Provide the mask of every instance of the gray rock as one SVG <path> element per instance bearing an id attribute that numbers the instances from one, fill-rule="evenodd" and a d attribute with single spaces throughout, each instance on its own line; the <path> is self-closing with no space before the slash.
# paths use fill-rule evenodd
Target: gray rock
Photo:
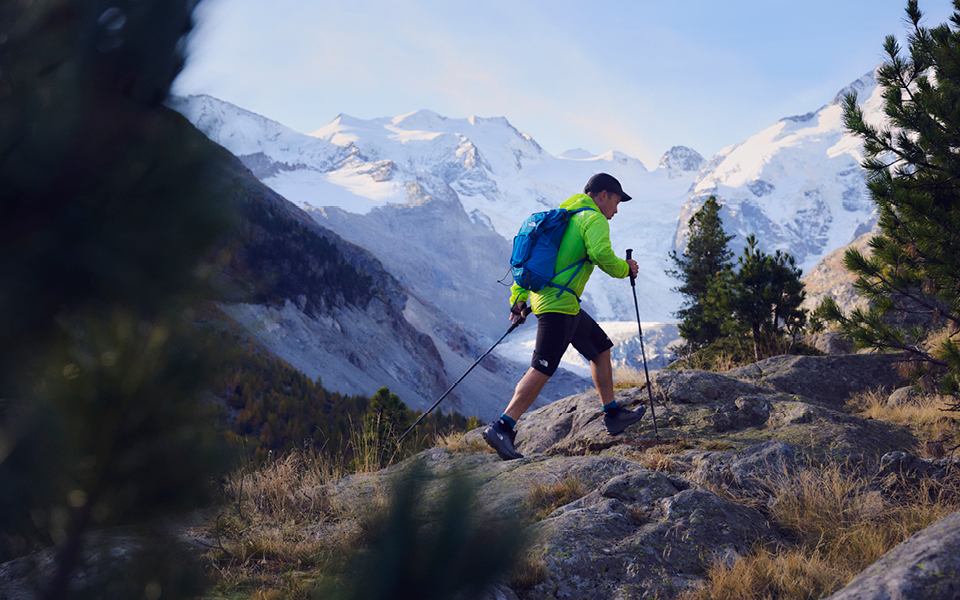
<path id="1" fill-rule="evenodd" d="M 587 599 L 673 597 L 697 584 L 707 565 L 717 559 L 729 561 L 746 554 L 757 540 L 774 541 L 779 539 L 758 511 L 724 500 L 712 493 L 695 487 L 689 481 L 639 469 L 615 479 L 579 501 L 565 507 L 538 525 L 538 534 L 544 541 L 543 551 L 551 575 L 523 596 L 530 599 L 569 598 Z"/>
<path id="2" fill-rule="evenodd" d="M 503 584 L 499 584 L 490 589 L 485 596 L 485 600 L 518 600 L 518 597 L 510 588 Z"/>
<path id="3" fill-rule="evenodd" d="M 607 432 L 603 424 L 603 415 L 598 394 L 594 391 L 568 397 L 522 416 L 517 425 L 517 449 L 526 456 L 543 452 L 583 454 L 585 449 L 599 450 L 630 440 L 632 436 L 650 432 L 652 428 L 649 414 L 639 423 L 630 427 L 625 434 L 612 438 Z M 616 399 L 623 407 L 632 408 L 646 399 L 638 387 L 616 392 Z M 471 432 L 472 437 L 480 434 Z"/>
<path id="4" fill-rule="evenodd" d="M 768 433 L 768 439 L 778 440 L 803 449 L 814 460 L 858 461 L 862 460 L 875 461 L 888 452 L 915 446 L 916 440 L 907 427 L 881 421 L 861 418 L 809 402 L 776 400 L 771 402 L 771 413 L 764 431 Z"/>
<path id="5" fill-rule="evenodd" d="M 853 344 L 838 332 L 834 331 L 827 331 L 816 334 L 813 334 L 806 337 L 805 342 L 828 355 L 840 355 L 853 353 Z"/>
<path id="6" fill-rule="evenodd" d="M 727 371 L 725 375 L 787 394 L 799 395 L 817 402 L 839 407 L 853 394 L 879 387 L 893 388 L 903 381 L 892 366 L 899 359 L 894 355 L 856 354 L 854 355 L 815 357 L 809 356 L 780 356 L 767 359 L 754 364 Z"/>
<path id="7" fill-rule="evenodd" d="M 722 374 L 692 370 L 661 370 L 651 374 L 655 396 L 669 402 L 689 404 L 710 404 L 725 400 L 732 401 L 738 397 L 768 393 L 770 390 L 738 379 L 727 374 Z"/>
<path id="8" fill-rule="evenodd" d="M 733 403 L 723 403 L 717 406 L 716 411 L 712 416 L 712 421 L 715 431 L 721 432 L 748 427 L 762 427 L 766 425 L 770 415 L 770 405 L 769 396 L 757 394 L 755 395 L 738 397 Z"/>
<path id="9" fill-rule="evenodd" d="M 956 473 L 958 459 L 953 457 L 937 459 L 923 459 L 902 451 L 897 451 L 886 454 L 880 459 L 878 472 L 874 476 L 866 488 L 872 491 L 878 491 L 885 496 L 896 499 L 900 494 L 913 495 L 925 479 L 936 481 L 942 481 L 949 475 Z"/>
<path id="10" fill-rule="evenodd" d="M 887 404 L 887 408 L 893 408 L 908 404 L 917 400 L 918 395 L 912 386 L 905 386 L 897 389 L 888 397 Z"/>
<path id="11" fill-rule="evenodd" d="M 702 484 L 709 484 L 721 487 L 728 487 L 734 483 L 728 467 L 736 458 L 736 453 L 729 451 L 695 451 L 678 458 L 679 462 L 687 467 L 687 476 L 692 480 Z"/>
<path id="12" fill-rule="evenodd" d="M 916 442 L 907 428 L 877 420 L 862 419 L 832 408 L 833 404 L 769 389 L 722 374 L 688 370 L 684 371 L 660 371 L 653 374 L 660 439 L 685 439 L 701 443 L 713 439 L 722 439 L 734 451 L 771 440 L 801 447 L 816 460 L 876 460 L 885 453 L 914 446 Z M 642 421 L 617 437 L 609 436 L 604 427 L 596 391 L 569 397 L 523 415 L 518 424 L 517 448 L 528 457 L 540 454 L 569 456 L 604 453 L 625 456 L 655 443 L 652 420 L 649 411 Z M 639 388 L 617 391 L 618 403 L 633 408 L 647 399 L 646 391 Z M 468 439 L 480 439 L 478 430 L 468 434 Z M 787 381 L 792 377 L 788 368 L 780 378 Z M 807 373 L 814 381 L 817 373 Z"/>
<path id="13" fill-rule="evenodd" d="M 960 598 L 960 511 L 944 518 L 900 544 L 852 580 L 846 587 L 829 597 L 829 600 L 918 600 L 941 599 L 947 600 Z"/>
<path id="14" fill-rule="evenodd" d="M 778 441 L 769 441 L 746 449 L 739 453 L 729 468 L 734 484 L 741 489 L 760 489 L 766 487 L 766 481 L 774 481 L 787 477 L 796 471 L 801 464 L 801 452 L 794 446 Z"/>
<path id="15" fill-rule="evenodd" d="M 765 483 L 788 477 L 803 465 L 801 452 L 794 446 L 778 441 L 769 441 L 746 448 L 739 452 L 701 452 L 691 453 L 681 459 L 693 469 L 689 476 L 692 480 L 713 485 L 733 491 L 764 491 L 768 487 Z"/>

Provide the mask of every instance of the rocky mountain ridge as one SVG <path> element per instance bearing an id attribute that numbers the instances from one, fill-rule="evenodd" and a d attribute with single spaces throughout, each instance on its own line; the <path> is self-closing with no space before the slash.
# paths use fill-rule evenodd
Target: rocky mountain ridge
<path id="1" fill-rule="evenodd" d="M 232 198 L 239 214 L 233 230 L 224 242 L 220 260 L 223 310 L 250 333 L 261 345 L 313 379 L 318 377 L 327 388 L 346 394 L 372 395 L 380 387 L 387 386 L 415 410 L 428 408 L 481 353 L 473 336 L 465 332 L 429 298 L 412 296 L 371 252 L 341 238 L 256 179 L 238 159 L 219 146 L 210 150 L 219 156 L 218 187 Z M 442 410 L 487 415 L 502 409 L 502 398 L 509 395 L 521 370 L 516 365 L 491 357 L 472 374 L 471 380 L 450 396 Z M 559 382 L 568 387 L 580 378 L 562 372 Z M 213 145 L 206 137 L 196 131 L 198 143 Z"/>

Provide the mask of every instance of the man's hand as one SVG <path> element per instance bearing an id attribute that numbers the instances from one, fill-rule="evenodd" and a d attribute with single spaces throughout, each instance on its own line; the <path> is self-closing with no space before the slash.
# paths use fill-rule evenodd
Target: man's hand
<path id="1" fill-rule="evenodd" d="M 516 302 L 511 309 L 510 321 L 519 325 L 524 323 L 531 310 L 526 304 L 525 302 Z"/>
<path id="2" fill-rule="evenodd" d="M 634 278 L 636 278 L 638 274 L 638 264 L 635 260 L 629 259 L 626 261 L 629 267 L 630 271 L 630 275 Z"/>

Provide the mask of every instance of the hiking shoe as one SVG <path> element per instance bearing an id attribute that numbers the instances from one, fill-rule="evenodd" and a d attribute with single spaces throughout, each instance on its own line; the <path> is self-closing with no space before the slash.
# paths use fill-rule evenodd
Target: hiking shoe
<path id="1" fill-rule="evenodd" d="M 502 429 L 499 422 L 495 421 L 482 432 L 483 437 L 489 446 L 493 448 L 502 460 L 511 460 L 523 458 L 523 455 L 516 451 L 514 443 L 516 435 L 515 431 L 508 432 Z"/>
<path id="2" fill-rule="evenodd" d="M 621 408 L 616 417 L 612 417 L 604 416 L 604 423 L 607 430 L 610 435 L 617 435 L 625 430 L 629 426 L 639 421 L 644 415 L 646 410 L 646 406 L 641 406 L 634 411 Z"/>

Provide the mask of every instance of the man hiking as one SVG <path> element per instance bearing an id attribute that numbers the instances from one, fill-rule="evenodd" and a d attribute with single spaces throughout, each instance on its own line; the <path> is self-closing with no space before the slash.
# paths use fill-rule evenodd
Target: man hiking
<path id="1" fill-rule="evenodd" d="M 582 194 L 575 194 L 561 204 L 560 208 L 577 212 L 571 215 L 559 247 L 554 277 L 550 285 L 537 292 L 531 292 L 514 283 L 511 289 L 511 322 L 522 323 L 530 311 L 538 317 L 537 337 L 530 368 L 517 385 L 514 394 L 502 416 L 483 431 L 483 437 L 504 461 L 522 458 L 515 448 L 515 427 L 518 419 L 534 402 L 545 384 L 558 368 L 561 359 L 570 343 L 590 362 L 592 376 L 600 397 L 608 434 L 616 435 L 643 417 L 645 406 L 633 411 L 618 406 L 614 396 L 610 350 L 614 345 L 593 318 L 581 309 L 579 299 L 595 265 L 610 276 L 621 278 L 638 274 L 637 261 L 619 259 L 612 250 L 608 221 L 617 213 L 619 204 L 632 198 L 623 191 L 618 180 L 605 173 L 599 173 L 590 178 Z"/>

